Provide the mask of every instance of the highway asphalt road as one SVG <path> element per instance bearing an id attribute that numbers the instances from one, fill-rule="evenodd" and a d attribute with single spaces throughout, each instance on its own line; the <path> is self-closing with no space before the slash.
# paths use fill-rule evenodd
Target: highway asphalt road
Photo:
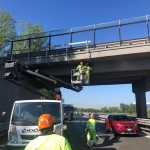
<path id="1" fill-rule="evenodd" d="M 104 122 L 99 120 L 98 122 L 97 120 L 96 130 L 97 128 L 97 147 L 92 148 L 92 150 L 150 150 L 150 137 L 148 136 L 146 137 L 145 135 L 141 134 L 139 136 L 127 135 L 115 137 L 114 136 L 112 133 L 106 134 L 105 131 L 105 127 Z M 73 150 L 89 150 L 88 146 L 86 144 L 86 133 L 85 131 L 86 121 L 89 119 L 81 116 L 77 116 L 75 120 L 73 121 L 67 122 L 69 138 L 69 142 L 71 143 L 72 147 Z"/>
<path id="2" fill-rule="evenodd" d="M 97 147 L 92 148 L 92 150 L 150 150 L 150 136 L 148 136 L 141 134 L 138 136 L 133 136 L 129 135 L 123 136 L 113 137 L 115 136 L 111 133 L 107 134 L 105 132 L 105 126 L 103 121 L 99 120 L 98 119 L 96 127 L 97 131 L 97 143 L 98 143 Z M 73 121 L 66 121 L 66 123 L 68 127 L 65 133 L 65 135 L 70 143 L 72 147 L 73 150 L 90 150 L 90 149 L 86 144 L 86 134 L 85 129 L 86 121 L 89 119 L 83 116 L 76 116 L 75 120 Z M 0 150 L 6 150 L 6 146 L 7 137 L 5 136 L 4 138 L 0 137 Z"/>

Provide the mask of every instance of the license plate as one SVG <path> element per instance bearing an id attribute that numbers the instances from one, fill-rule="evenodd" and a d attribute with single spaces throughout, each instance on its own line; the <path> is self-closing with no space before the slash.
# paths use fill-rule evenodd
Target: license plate
<path id="1" fill-rule="evenodd" d="M 131 131 L 131 129 L 127 129 L 127 131 Z"/>

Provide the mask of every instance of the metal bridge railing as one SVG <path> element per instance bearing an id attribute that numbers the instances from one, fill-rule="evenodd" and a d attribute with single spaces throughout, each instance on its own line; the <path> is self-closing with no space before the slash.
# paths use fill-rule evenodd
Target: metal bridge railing
<path id="1" fill-rule="evenodd" d="M 34 57 L 46 57 L 46 58 L 53 55 L 58 56 L 63 55 L 67 58 L 65 59 L 68 60 L 68 56 L 72 53 L 77 53 L 75 52 L 81 51 L 85 53 L 85 52 L 90 54 L 90 48 L 89 46 L 91 41 L 87 40 L 86 41 L 82 41 L 78 42 L 68 43 L 56 45 L 53 45 L 53 49 L 49 50 L 49 48 L 45 47 L 44 46 L 41 50 L 35 51 L 32 50 L 34 49 L 30 49 L 26 50 L 28 49 L 17 50 L 13 50 L 11 55 L 11 59 L 28 59 L 28 60 Z"/>
<path id="2" fill-rule="evenodd" d="M 79 27 L 68 29 L 49 31 L 51 32 L 45 32 L 26 35 L 21 36 L 17 36 L 13 38 L 10 40 L 11 45 L 10 56 L 11 54 L 11 59 L 13 59 L 13 55 L 17 55 L 22 54 L 27 55 L 27 59 L 31 58 L 31 53 L 35 53 L 34 58 L 37 53 L 37 57 L 41 52 L 41 56 L 48 56 L 50 50 L 51 51 L 56 51 L 56 55 L 58 51 L 58 49 L 55 45 L 60 45 L 62 46 L 58 48 L 60 49 L 66 49 L 65 45 L 62 43 L 76 43 L 76 41 L 91 41 L 88 46 L 90 46 L 95 50 L 97 46 L 104 45 L 105 45 L 105 49 L 109 46 L 116 46 L 120 47 L 125 46 L 125 44 L 131 43 L 130 40 L 135 43 L 136 39 L 146 39 L 146 42 L 150 42 L 150 15 L 146 15 L 146 16 L 139 17 L 109 22 Z M 79 46 L 78 44 L 74 45 L 70 44 L 71 45 L 67 45 L 67 49 L 72 48 L 78 48 Z M 55 54 L 54 52 L 52 53 Z"/>
<path id="3" fill-rule="evenodd" d="M 94 49 L 94 46 L 90 44 L 92 42 L 90 41 L 86 41 L 70 43 L 66 44 L 58 45 L 53 45 L 53 48 L 55 49 L 50 50 L 46 47 L 38 51 L 33 51 L 32 49 L 28 50 L 24 49 L 20 51 L 16 50 L 15 50 L 11 52 L 13 53 L 8 56 L 12 58 L 10 59 L 27 59 L 29 60 L 33 58 L 37 58 L 37 59 L 42 57 L 47 58 L 53 56 L 57 56 L 55 57 L 62 56 L 66 57 L 66 60 L 68 60 L 69 55 L 76 55 L 82 53 L 86 53 L 88 54 L 88 58 L 91 58 L 91 54 L 92 52 L 105 51 L 113 50 L 121 48 L 126 48 L 140 46 L 145 46 L 150 44 L 148 38 L 140 38 L 142 39 L 137 39 L 122 41 L 122 43 L 120 46 L 120 42 L 114 42 L 99 44 L 96 45 L 96 49 Z M 74 47 L 72 46 L 75 45 Z M 82 42 L 82 46 L 81 44 Z"/>

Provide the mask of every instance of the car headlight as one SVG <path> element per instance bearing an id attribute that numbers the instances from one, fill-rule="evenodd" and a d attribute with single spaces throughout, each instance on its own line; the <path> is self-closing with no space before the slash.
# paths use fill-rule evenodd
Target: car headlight
<path id="1" fill-rule="evenodd" d="M 16 128 L 15 126 L 11 126 L 8 132 L 8 141 L 11 143 L 18 143 L 18 138 Z"/>

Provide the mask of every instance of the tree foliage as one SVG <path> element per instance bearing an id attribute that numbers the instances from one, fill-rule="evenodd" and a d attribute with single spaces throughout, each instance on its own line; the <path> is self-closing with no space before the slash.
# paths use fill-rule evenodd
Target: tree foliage
<path id="1" fill-rule="evenodd" d="M 55 100 L 56 94 L 54 91 L 45 89 L 41 89 L 40 92 L 42 96 L 42 98 L 49 99 L 53 100 L 54 98 Z"/>
<path id="2" fill-rule="evenodd" d="M 100 111 L 104 113 L 120 113 L 121 112 L 119 107 L 104 107 L 103 109 L 102 107 Z"/>
<path id="3" fill-rule="evenodd" d="M 75 109 L 79 112 L 88 112 L 103 113 L 120 113 L 135 114 L 136 112 L 136 108 L 134 104 L 125 104 L 121 103 L 120 106 L 121 107 L 104 107 L 100 109 L 86 108 L 77 108 Z"/>
<path id="4" fill-rule="evenodd" d="M 135 104 L 132 104 L 132 103 L 128 105 L 129 104 L 125 104 L 121 103 L 120 106 L 121 112 L 126 113 L 132 114 L 136 113 L 136 108 Z"/>
<path id="5" fill-rule="evenodd" d="M 24 21 L 19 22 L 20 32 L 19 36 L 15 36 L 17 35 L 17 33 L 15 29 L 15 25 L 16 21 L 14 20 L 10 14 L 10 13 L 3 9 L 0 9 L 0 56 L 4 56 L 4 55 L 10 47 L 9 48 L 10 42 L 8 41 L 12 39 L 17 40 L 19 40 L 13 43 L 13 47 L 14 53 L 26 52 L 29 50 L 32 52 L 43 50 L 43 48 L 49 47 L 48 46 L 48 39 L 44 37 L 45 35 L 44 31 L 43 33 L 43 28 L 41 24 L 32 24 L 29 22 L 25 23 Z M 35 37 L 41 37 L 37 39 Z M 21 40 L 23 39 L 29 39 L 27 40 Z M 16 38 L 13 38 L 14 37 Z"/>
<path id="6" fill-rule="evenodd" d="M 21 20 L 19 27 L 20 25 L 20 29 L 21 33 L 17 39 L 17 40 L 20 40 L 14 43 L 14 48 L 12 49 L 24 52 L 26 52 L 30 49 L 31 53 L 32 52 L 38 51 L 44 49 L 42 48 L 47 46 L 47 38 L 44 37 L 45 35 L 44 31 L 43 33 L 43 28 L 41 24 L 32 24 L 29 22 L 25 23 L 22 21 Z M 40 38 L 35 38 L 37 37 L 42 37 Z M 29 40 L 24 40 L 24 39 L 28 39 Z"/>
<path id="7" fill-rule="evenodd" d="M 77 108 L 77 106 L 75 110 L 79 112 L 93 112 L 98 113 L 100 111 L 98 109 L 90 108 Z"/>
<path id="8" fill-rule="evenodd" d="M 9 39 L 16 35 L 15 25 L 15 21 L 10 14 L 10 13 L 3 9 L 0 9 L 0 56 L 2 56 L 6 53 L 5 49 L 6 50 L 8 49 Z"/>

